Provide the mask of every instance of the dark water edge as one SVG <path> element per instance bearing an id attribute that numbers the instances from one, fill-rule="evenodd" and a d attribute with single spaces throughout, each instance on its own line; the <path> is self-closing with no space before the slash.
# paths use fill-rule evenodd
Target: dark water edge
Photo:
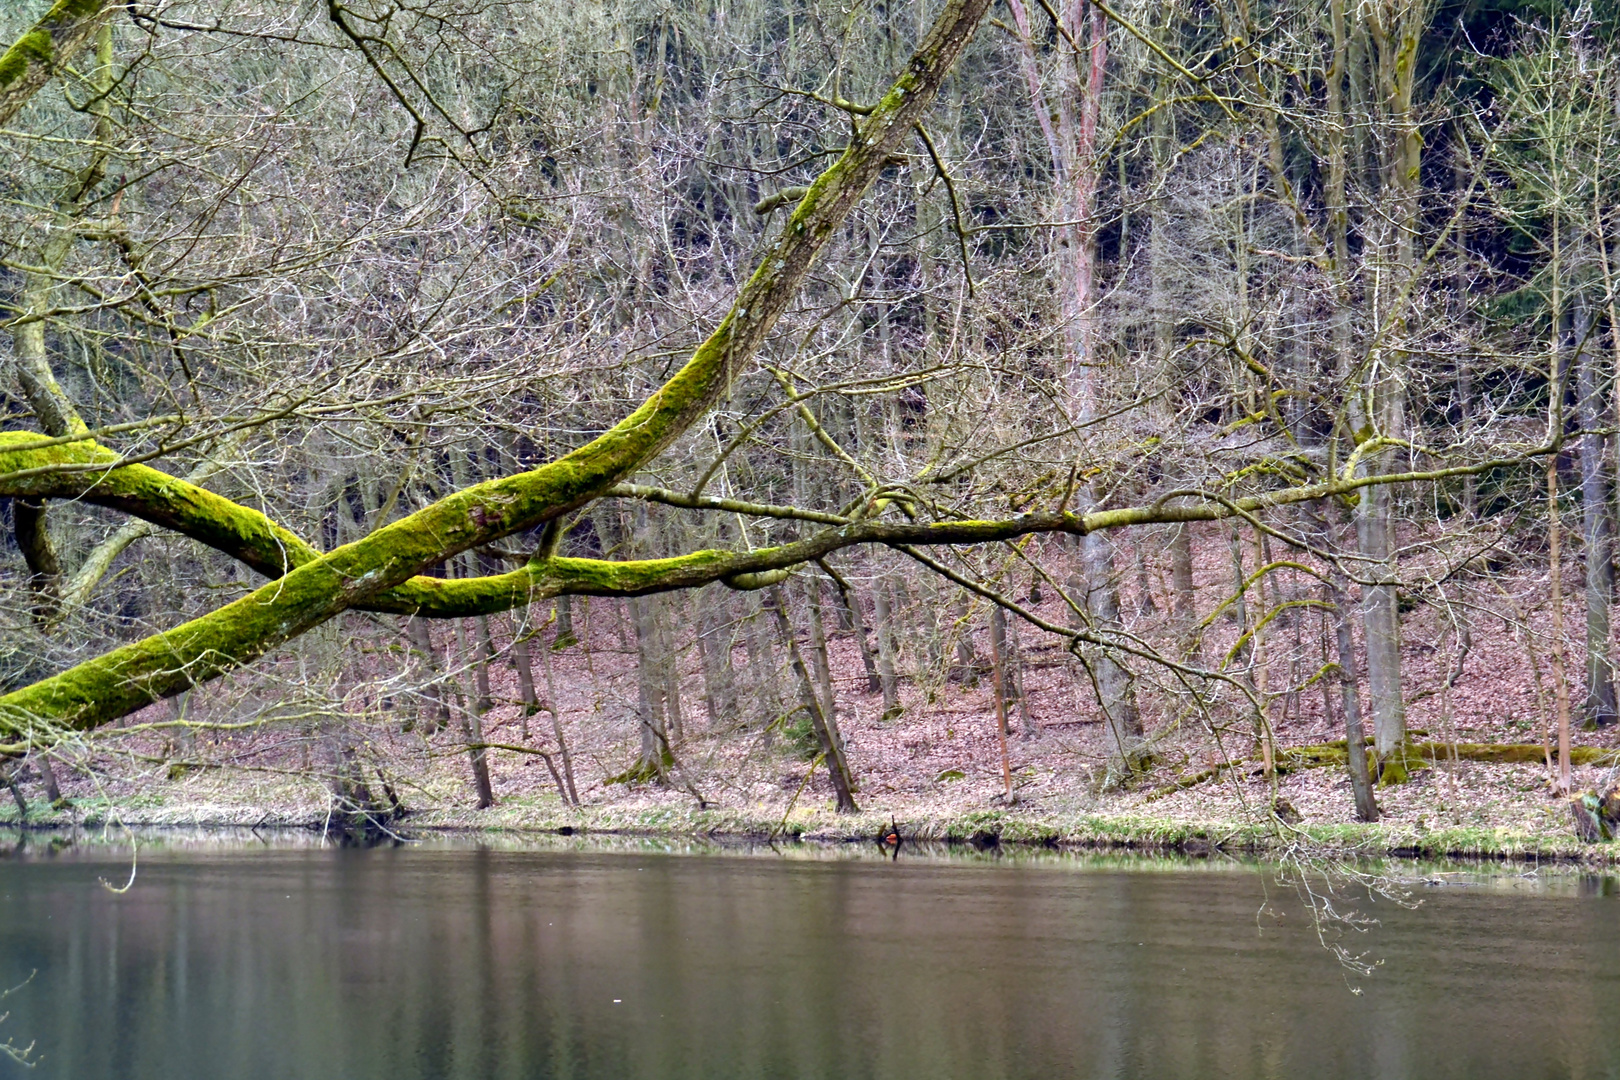
<path id="1" fill-rule="evenodd" d="M 0 1061 L 0 1077 L 149 1078 L 710 1077 L 1620 1077 L 1620 906 L 1616 879 L 1594 874 L 1399 864 L 1356 871 L 1400 877 L 1416 908 L 1371 895 L 1348 874 L 1237 860 L 1070 855 L 1037 849 L 903 848 L 897 861 L 873 844 L 740 846 L 655 838 L 438 837 L 401 847 L 341 850 L 298 831 L 159 830 L 135 835 L 0 834 L 0 963 L 0 986 L 23 985 L 4 1001 L 0 1038 L 35 1046 L 33 1070 Z M 1329 920 L 1319 928 L 1378 966 L 1370 976 L 1347 970 L 1319 940 L 1311 895 L 1381 920 L 1362 934 Z"/>

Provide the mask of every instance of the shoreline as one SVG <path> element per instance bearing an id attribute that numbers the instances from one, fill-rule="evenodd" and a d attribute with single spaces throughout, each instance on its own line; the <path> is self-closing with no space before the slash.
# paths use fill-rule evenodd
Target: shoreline
<path id="1" fill-rule="evenodd" d="M 528 805 L 482 810 L 421 810 L 382 824 L 375 837 L 411 839 L 418 833 L 497 836 L 626 837 L 742 843 L 882 844 L 884 835 L 897 828 L 903 844 L 968 845 L 983 850 L 1005 846 L 1075 852 L 1267 857 L 1291 855 L 1312 859 L 1552 863 L 1601 869 L 1620 867 L 1620 842 L 1584 843 L 1576 838 L 1509 828 L 1421 828 L 1407 824 L 1363 823 L 1287 825 L 1276 820 L 1195 820 L 1135 814 L 1044 814 L 992 809 L 957 814 L 874 812 L 844 815 L 820 808 L 798 809 L 786 816 L 731 808 L 593 806 L 576 809 Z M 86 800 L 67 808 L 32 813 L 22 822 L 14 812 L 0 815 L 0 830 L 42 834 L 85 829 L 298 831 L 342 835 L 342 826 L 323 808 L 266 809 L 255 807 L 183 804 L 154 809 Z"/>

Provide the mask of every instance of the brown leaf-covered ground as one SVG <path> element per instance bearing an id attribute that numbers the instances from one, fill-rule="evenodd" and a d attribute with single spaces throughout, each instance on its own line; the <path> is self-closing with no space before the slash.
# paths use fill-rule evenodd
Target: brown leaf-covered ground
<path id="1" fill-rule="evenodd" d="M 916 678 L 917 656 L 906 656 L 902 717 L 883 721 L 881 696 L 870 692 L 853 635 L 837 634 L 830 642 L 840 725 L 858 783 L 862 830 L 878 819 L 922 824 L 976 820 L 1043 822 L 1048 835 L 1082 838 L 1089 821 L 1137 822 L 1142 831 L 1177 824 L 1219 841 L 1224 829 L 1279 828 L 1266 812 L 1277 795 L 1299 810 L 1301 829 L 1353 822 L 1349 781 L 1341 768 L 1311 768 L 1268 779 L 1258 764 L 1254 720 L 1233 688 L 1216 685 L 1204 707 L 1195 707 L 1166 670 L 1138 661 L 1140 701 L 1154 757 L 1143 775 L 1106 785 L 1116 748 L 1081 668 L 1051 636 L 1027 626 L 1020 631 L 1027 714 L 1011 706 L 1007 755 L 1015 800 L 1007 801 L 988 672 Z M 628 622 L 615 605 L 599 601 L 575 623 L 591 644 L 550 653 L 551 679 L 583 809 L 566 812 L 542 757 L 500 748 L 489 753 L 498 807 L 473 812 L 467 762 L 455 728 L 431 737 L 400 730 L 415 706 L 362 685 L 348 688 L 350 727 L 368 778 L 382 773 L 421 823 L 659 827 L 659 822 L 779 823 L 832 830 L 830 782 L 788 733 L 759 726 L 765 711 L 740 640 L 731 658 L 743 716 L 708 718 L 689 614 L 675 603 L 661 609 L 685 663 L 681 689 L 685 727 L 671 784 L 610 783 L 635 760 L 636 671 Z M 1414 583 L 1414 603 L 1402 621 L 1408 725 L 1432 741 L 1543 743 L 1555 711 L 1546 572 L 1529 560 L 1439 585 Z M 54 817 L 114 814 L 126 821 L 321 821 L 332 807 L 324 774 L 330 762 L 331 713 L 287 719 L 231 734 L 127 731 L 63 754 L 62 789 L 77 803 Z M 1543 766 L 1441 762 L 1377 796 L 1390 838 L 1495 832 L 1514 850 L 1569 849 L 1570 815 Z M 1298 608 L 1267 626 L 1263 673 L 1235 659 L 1224 671 L 1273 689 L 1267 713 L 1279 747 L 1343 738 L 1338 702 L 1326 713 L 1331 678 L 1312 681 L 1324 662 L 1324 617 L 1318 609 Z M 1119 552 L 1127 628 L 1168 655 L 1182 657 L 1186 628 L 1170 615 L 1165 554 L 1148 543 L 1140 577 L 1128 549 Z M 523 719 L 515 670 L 504 654 L 492 667 L 493 710 L 483 718 L 487 742 L 544 749 L 560 765 L 549 714 Z M 1234 571 L 1225 532 L 1210 526 L 1196 545 L 1197 610 L 1207 615 L 1228 595 Z M 1585 616 L 1574 566 L 1565 586 L 1568 672 L 1579 721 Z M 246 710 L 232 681 L 192 695 L 189 717 L 216 721 Z M 1288 570 L 1268 581 L 1265 599 L 1251 591 L 1250 608 L 1322 595 L 1312 577 Z M 1236 622 L 1217 616 L 1205 634 L 1196 662 L 1218 668 L 1239 634 Z M 982 606 L 969 615 L 975 656 L 986 665 L 990 644 Z M 1620 731 L 1576 728 L 1576 745 L 1620 748 Z M 773 694 L 793 694 L 784 651 L 774 649 Z M 1445 565 L 1441 548 L 1413 544 L 1410 566 Z M 1577 787 L 1604 787 L 1611 770 L 1589 766 L 1575 769 Z M 1176 782 L 1220 763 L 1250 761 L 1183 789 Z M 1067 620 L 1050 588 L 1038 612 L 1055 623 Z M 176 710 L 161 704 L 131 723 L 169 721 Z M 23 789 L 36 804 L 43 798 L 35 772 L 23 770 Z M 1156 610 L 1143 612 L 1138 584 L 1145 579 Z M 460 645 L 441 627 L 452 657 Z M 204 767 L 172 768 L 174 759 Z"/>

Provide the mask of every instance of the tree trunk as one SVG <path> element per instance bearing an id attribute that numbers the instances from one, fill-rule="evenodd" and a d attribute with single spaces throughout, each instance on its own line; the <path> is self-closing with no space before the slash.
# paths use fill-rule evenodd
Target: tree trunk
<path id="1" fill-rule="evenodd" d="M 974 646 L 971 625 L 968 620 L 969 610 L 969 600 L 966 592 L 958 589 L 958 601 L 953 611 L 954 619 L 956 660 L 962 684 L 965 688 L 976 687 L 978 680 L 978 662 Z"/>
<path id="2" fill-rule="evenodd" d="M 1008 619 L 1005 636 L 1005 662 L 1010 692 L 1019 707 L 1021 735 L 1024 740 L 1034 740 L 1040 737 L 1039 727 L 1030 709 L 1028 696 L 1025 690 L 1023 675 L 1023 660 L 1017 622 Z"/>
<path id="3" fill-rule="evenodd" d="M 562 793 L 565 801 L 575 806 L 581 805 L 571 761 L 571 757 L 560 717 L 560 702 L 555 683 L 554 670 L 551 653 L 553 649 L 544 649 L 542 653 L 542 665 L 547 687 L 545 706 L 551 717 L 553 734 L 558 746 L 558 753 L 562 763 L 562 770 L 565 789 Z M 554 777 L 556 770 L 552 769 Z"/>
<path id="4" fill-rule="evenodd" d="M 1380 814 L 1375 800 L 1365 747 L 1365 733 L 1360 711 L 1355 654 L 1348 603 L 1341 582 L 1342 575 L 1335 571 L 1327 586 L 1330 601 L 1333 605 L 1333 618 L 1338 654 L 1338 679 L 1341 689 L 1342 708 L 1344 713 L 1348 764 L 1357 817 L 1364 822 L 1375 822 Z"/>
<path id="5" fill-rule="evenodd" d="M 475 618 L 476 648 L 474 672 L 476 693 L 474 709 L 479 716 L 486 715 L 493 705 L 489 667 L 495 653 L 488 615 L 480 615 Z"/>
<path id="6" fill-rule="evenodd" d="M 836 722 L 837 712 L 837 703 L 831 669 L 831 663 L 824 623 L 821 596 L 821 581 L 813 575 L 806 578 L 804 583 L 809 619 L 810 641 L 816 677 L 825 714 Z"/>
<path id="7" fill-rule="evenodd" d="M 663 704 L 665 687 L 657 656 L 657 639 L 649 597 L 632 597 L 628 601 L 636 645 L 638 684 L 637 718 L 640 737 L 639 758 L 632 770 L 638 777 L 663 783 L 672 762 Z"/>
<path id="8" fill-rule="evenodd" d="M 859 812 L 852 793 L 855 786 L 834 719 L 822 709 L 812 678 L 804 661 L 788 617 L 785 594 L 779 585 L 772 589 L 772 602 L 768 604 L 773 610 L 780 640 L 786 649 L 799 686 L 801 702 L 810 717 L 813 729 L 822 748 L 834 792 L 838 811 L 842 813 Z"/>
<path id="9" fill-rule="evenodd" d="M 711 731 L 720 731 L 722 723 L 735 722 L 738 716 L 737 698 L 732 666 L 733 632 L 729 617 L 728 594 L 711 590 L 712 595 L 702 605 L 699 623 L 698 643 L 704 674 L 705 702 Z M 699 593 L 700 602 L 706 595 Z"/>
<path id="10" fill-rule="evenodd" d="M 899 695 L 896 671 L 896 638 L 894 632 L 892 607 L 887 593 L 886 582 L 880 577 L 874 580 L 872 592 L 874 607 L 874 628 L 877 641 L 877 667 L 884 708 L 881 719 L 888 721 L 898 718 L 904 712 Z"/>
<path id="11" fill-rule="evenodd" d="M 1126 670 L 1103 649 L 1093 649 L 1092 660 L 1101 706 L 1119 752 L 1127 764 L 1143 734 L 1143 730 L 1131 678 Z M 1103 531 L 1085 535 L 1082 545 L 1085 575 L 1087 608 L 1095 624 L 1101 627 L 1120 627 L 1119 597 L 1114 578 L 1113 544 Z"/>
<path id="12" fill-rule="evenodd" d="M 48 752 L 41 751 L 34 759 L 46 792 L 48 802 L 54 806 L 62 802 L 62 796 L 51 760 Z"/>
<path id="13" fill-rule="evenodd" d="M 423 734 L 430 737 L 449 725 L 451 717 L 443 676 L 443 668 L 427 621 L 419 617 L 407 619 L 407 632 L 412 645 L 412 651 L 421 666 L 424 680 L 421 690 L 421 702 L 418 712 L 418 721 L 423 727 Z"/>
<path id="14" fill-rule="evenodd" d="M 1002 615 L 1002 610 L 998 605 L 992 608 L 991 629 L 992 677 L 997 740 L 1003 781 L 1003 799 L 1009 804 L 1014 801 L 1008 743 L 1008 726 L 1006 710 L 1006 683 L 1004 657 L 1004 623 L 996 617 Z"/>
<path id="15" fill-rule="evenodd" d="M 1572 790 L 1570 755 L 1571 747 L 1569 693 L 1564 660 L 1564 634 L 1561 553 L 1561 526 L 1558 504 L 1557 454 L 1549 455 L 1546 474 L 1549 526 L 1549 573 L 1553 636 L 1549 649 L 1554 684 L 1557 713 L 1558 763 L 1558 784 L 1561 792 L 1567 794 Z"/>
<path id="16" fill-rule="evenodd" d="M 1191 641 L 1191 633 L 1197 622 L 1197 618 L 1190 523 L 1178 523 L 1171 526 L 1170 553 L 1171 559 L 1172 584 L 1174 589 L 1173 608 L 1180 633 Z"/>
<path id="17" fill-rule="evenodd" d="M 670 608 L 673 602 L 672 597 L 653 595 L 642 600 L 652 612 L 656 634 L 658 668 L 662 677 L 664 700 L 671 744 L 680 744 L 684 738 L 684 713 L 681 692 L 681 659 L 678 650 L 674 647 L 671 625 L 674 621 Z"/>
<path id="18" fill-rule="evenodd" d="M 558 597 L 556 602 L 557 622 L 557 631 L 551 647 L 558 650 L 563 650 L 577 643 L 573 620 L 572 596 L 565 594 Z"/>
<path id="19" fill-rule="evenodd" d="M 1583 304 L 1577 309 L 1575 327 L 1580 413 L 1579 422 L 1584 432 L 1580 442 L 1581 479 L 1585 549 L 1586 656 L 1586 719 L 1599 727 L 1611 726 L 1617 718 L 1613 663 L 1611 658 L 1609 606 L 1614 587 L 1610 493 L 1605 436 L 1601 433 L 1607 419 L 1600 367 L 1595 351 L 1586 348 L 1591 319 Z"/>
<path id="20" fill-rule="evenodd" d="M 853 635 L 859 650 L 867 680 L 866 694 L 877 693 L 881 688 L 881 677 L 874 652 L 870 642 L 858 595 L 845 579 L 823 564 L 823 569 L 832 577 L 839 599 L 838 609 L 843 617 L 847 617 L 849 630 Z"/>
<path id="21" fill-rule="evenodd" d="M 1400 634 L 1396 579 L 1392 566 L 1390 490 L 1386 485 L 1364 489 L 1356 514 L 1358 544 L 1367 573 L 1375 583 L 1362 586 L 1362 610 L 1367 661 L 1367 675 L 1373 719 L 1375 747 L 1380 763 L 1390 758 L 1392 767 L 1381 772 L 1381 782 L 1397 782 L 1405 780 L 1404 766 L 1399 765 L 1401 749 L 1406 739 L 1400 660 Z"/>
<path id="22" fill-rule="evenodd" d="M 769 642 L 763 634 L 761 624 L 761 611 L 756 609 L 746 618 L 745 646 L 749 661 L 748 670 L 754 689 L 758 723 L 767 732 L 767 740 L 775 722 L 782 713 L 777 683 L 776 659 Z"/>
<path id="23" fill-rule="evenodd" d="M 28 806 L 25 796 L 16 780 L 13 771 L 6 765 L 0 762 L 0 783 L 4 783 L 9 790 L 18 809 L 18 822 L 26 821 L 28 810 Z"/>
<path id="24" fill-rule="evenodd" d="M 486 750 L 483 745 L 482 717 L 488 706 L 487 657 L 484 653 L 484 638 L 480 634 L 473 664 L 477 696 L 468 709 L 464 699 L 460 700 L 461 731 L 466 743 L 477 809 L 485 809 L 495 804 Z M 462 657 L 467 655 L 465 637 L 461 623 L 457 622 L 458 639 L 462 646 Z"/>
<path id="25" fill-rule="evenodd" d="M 1137 590 L 1136 603 L 1137 614 L 1142 617 L 1147 617 L 1157 613 L 1158 607 L 1153 596 L 1144 552 L 1145 542 L 1144 530 L 1137 530 L 1137 535 L 1133 537 L 1131 556 Z"/>
<path id="26" fill-rule="evenodd" d="M 522 706 L 520 717 L 520 739 L 526 745 L 530 738 L 530 718 L 541 708 L 534 678 L 532 655 L 528 639 L 524 632 L 526 620 L 522 620 L 517 628 L 511 648 L 511 655 L 518 679 Z"/>
<path id="27" fill-rule="evenodd" d="M 996 711 L 1003 735 L 1010 733 L 1005 710 L 1005 705 L 1010 687 L 1005 611 L 998 605 L 993 605 L 990 614 L 990 641 L 995 680 L 995 692 L 998 696 Z"/>

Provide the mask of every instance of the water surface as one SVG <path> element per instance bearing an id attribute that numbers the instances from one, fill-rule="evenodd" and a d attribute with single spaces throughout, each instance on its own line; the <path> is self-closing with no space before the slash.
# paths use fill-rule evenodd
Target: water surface
<path id="1" fill-rule="evenodd" d="M 129 874 L 129 851 L 76 848 L 54 854 L 37 841 L 0 862 L 0 984 L 14 986 L 0 1038 L 35 1046 L 32 1071 L 0 1061 L 0 1075 L 81 1080 L 523 1078 L 895 1078 L 1620 1077 L 1620 903 L 1603 879 L 1447 878 L 1448 886 L 1419 886 L 1420 907 L 1354 903 L 1383 921 L 1354 946 L 1382 965 L 1367 978 L 1348 973 L 1320 943 L 1305 906 L 1267 867 L 1057 859 L 859 858 L 845 850 L 756 855 L 505 849 L 446 843 L 368 850 L 272 846 L 143 847 L 134 886 L 115 895 Z"/>

